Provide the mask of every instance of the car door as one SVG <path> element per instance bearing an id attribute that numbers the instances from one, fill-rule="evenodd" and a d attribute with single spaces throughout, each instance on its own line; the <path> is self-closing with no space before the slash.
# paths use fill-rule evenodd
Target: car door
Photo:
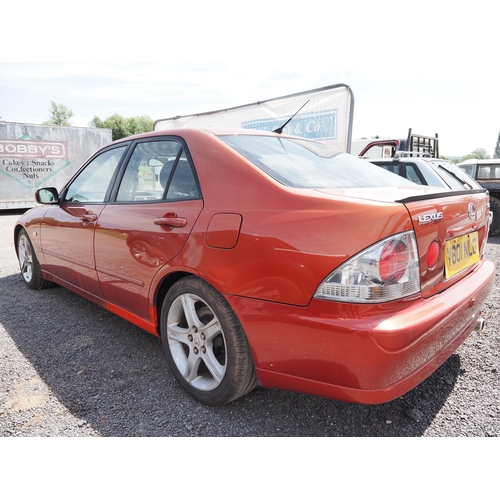
<path id="1" fill-rule="evenodd" d="M 94 232 L 97 221 L 104 207 L 120 162 L 127 148 L 126 144 L 118 147 L 114 147 L 96 155 L 77 175 L 63 191 L 58 205 L 51 205 L 41 223 L 41 243 L 45 267 L 50 273 L 74 288 L 83 295 L 88 294 L 102 298 L 102 293 L 96 273 L 94 255 Z"/>
<path id="2" fill-rule="evenodd" d="M 151 282 L 158 271 L 178 254 L 184 245 L 203 206 L 199 183 L 185 144 L 178 139 L 161 139 L 138 141 L 135 145 L 123 173 L 120 184 L 116 186 L 110 203 L 103 209 L 97 223 L 95 238 L 95 255 L 96 267 L 102 290 L 106 300 L 149 321 L 149 295 Z"/>

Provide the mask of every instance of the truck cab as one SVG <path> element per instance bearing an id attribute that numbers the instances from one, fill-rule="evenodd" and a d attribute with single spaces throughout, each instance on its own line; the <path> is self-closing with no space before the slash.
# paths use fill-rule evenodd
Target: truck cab
<path id="1" fill-rule="evenodd" d="M 490 229 L 490 236 L 500 236 L 500 159 L 487 159 L 483 160 L 475 159 L 471 159 L 463 162 L 456 166 L 476 181 L 480 186 L 488 191 L 490 195 L 490 209 L 493 215 L 493 218 Z"/>

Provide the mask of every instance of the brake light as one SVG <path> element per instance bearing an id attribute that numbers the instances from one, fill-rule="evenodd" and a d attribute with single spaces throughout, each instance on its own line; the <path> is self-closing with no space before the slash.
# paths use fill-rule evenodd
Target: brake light
<path id="1" fill-rule="evenodd" d="M 385 244 L 382 250 L 379 264 L 379 268 L 381 279 L 385 282 L 397 282 L 402 278 L 406 270 L 408 263 L 408 257 L 407 248 L 404 242 L 400 240 L 396 241 L 391 240 Z"/>
<path id="2" fill-rule="evenodd" d="M 350 302 L 365 302 L 374 303 L 394 300 L 414 294 L 420 291 L 420 268 L 414 231 L 410 231 L 390 237 L 379 242 L 351 258 L 328 276 L 320 285 L 313 297 L 331 300 Z"/>

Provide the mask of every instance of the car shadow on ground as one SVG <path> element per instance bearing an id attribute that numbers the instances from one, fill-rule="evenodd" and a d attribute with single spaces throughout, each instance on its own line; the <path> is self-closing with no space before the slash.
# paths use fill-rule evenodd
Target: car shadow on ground
<path id="1" fill-rule="evenodd" d="M 422 436 L 445 403 L 461 371 L 459 356 L 455 354 L 424 382 L 404 396 L 386 404 L 370 406 L 347 403 L 291 392 L 258 388 L 239 400 L 220 408 L 206 407 L 192 400 L 177 384 L 165 361 L 160 340 L 101 308 L 60 287 L 37 291 L 27 289 L 19 275 L 0 277 L 0 293 L 3 298 L 0 305 L 1 322 L 7 334 L 49 389 L 50 393 L 76 418 L 103 436 Z M 36 408 L 18 409 L 25 412 L 24 433 L 36 435 L 36 426 L 51 409 L 42 404 Z M 3 373 L 2 380 L 10 380 L 10 375 Z M 1 418 L 9 418 L 8 410 Z"/>

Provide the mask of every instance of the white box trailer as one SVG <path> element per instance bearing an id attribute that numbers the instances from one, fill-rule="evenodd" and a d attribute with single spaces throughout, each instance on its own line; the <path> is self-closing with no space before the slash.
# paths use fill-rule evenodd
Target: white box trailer
<path id="1" fill-rule="evenodd" d="M 92 154 L 112 140 L 110 129 L 103 129 L 51 126 L 5 122 L 0 122 L 0 209 L 30 208 L 36 205 L 34 194 L 37 189 L 47 186 L 56 187 L 59 191 L 72 176 Z"/>
<path id="2" fill-rule="evenodd" d="M 189 127 L 214 128 L 241 128 L 273 131 L 283 126 L 289 119 L 293 117 L 283 129 L 284 133 L 312 139 L 327 143 L 339 150 L 350 153 L 354 104 L 354 97 L 351 88 L 343 83 L 329 86 L 236 107 L 209 112 L 157 120 L 154 124 L 154 130 L 165 130 Z"/>

